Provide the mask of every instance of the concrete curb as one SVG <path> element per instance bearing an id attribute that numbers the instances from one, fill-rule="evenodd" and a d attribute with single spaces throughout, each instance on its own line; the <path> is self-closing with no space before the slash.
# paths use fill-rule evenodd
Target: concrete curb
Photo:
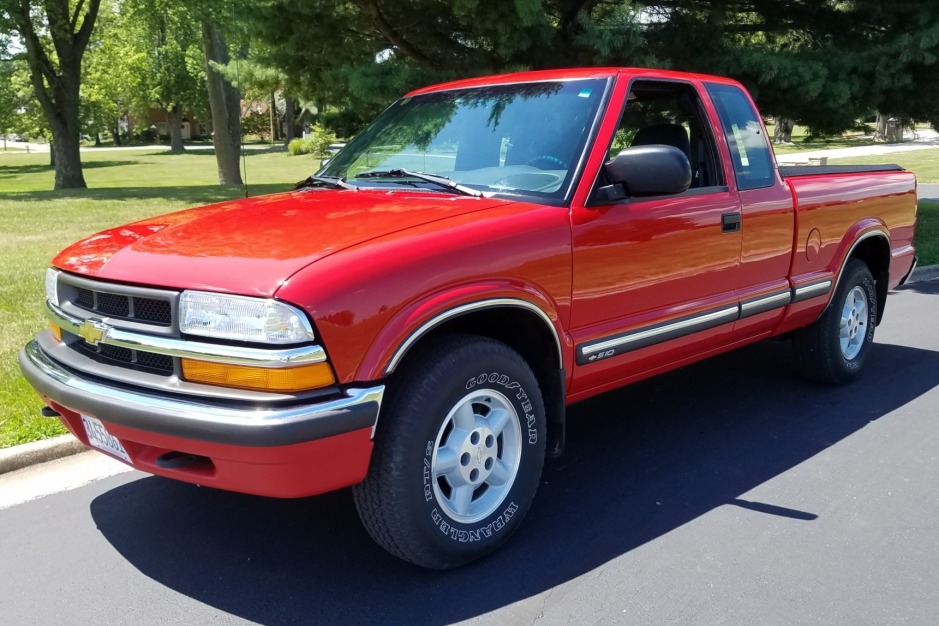
<path id="1" fill-rule="evenodd" d="M 2 474 L 78 453 L 87 450 L 85 446 L 72 435 L 64 435 L 49 439 L 0 449 L 0 474 Z"/>
<path id="2" fill-rule="evenodd" d="M 907 284 L 929 281 L 939 279 L 939 264 L 926 266 L 916 268 L 908 280 Z"/>
<path id="3" fill-rule="evenodd" d="M 0 474 L 2 474 L 78 453 L 88 449 L 72 435 L 64 435 L 54 438 L 20 445 L 0 450 Z M 917 268 L 913 273 L 907 284 L 929 281 L 939 279 L 939 264 Z"/>

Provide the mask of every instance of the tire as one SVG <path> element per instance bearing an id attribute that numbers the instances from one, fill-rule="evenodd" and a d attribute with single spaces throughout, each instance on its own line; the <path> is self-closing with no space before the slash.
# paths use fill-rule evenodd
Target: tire
<path id="1" fill-rule="evenodd" d="M 392 554 L 417 565 L 434 569 L 451 569 L 483 556 L 501 546 L 520 525 L 537 491 L 545 454 L 545 412 L 541 393 L 531 369 L 521 356 L 500 341 L 466 335 L 448 335 L 425 347 L 389 385 L 388 396 L 378 424 L 374 451 L 367 479 L 352 489 L 360 520 L 374 540 Z"/>
<path id="2" fill-rule="evenodd" d="M 810 380 L 831 384 L 844 384 L 855 378 L 861 370 L 869 354 L 875 331 L 878 304 L 874 279 L 866 264 L 854 258 L 848 262 L 841 281 L 829 306 L 817 321 L 795 333 L 793 342 L 796 365 L 802 375 Z"/>

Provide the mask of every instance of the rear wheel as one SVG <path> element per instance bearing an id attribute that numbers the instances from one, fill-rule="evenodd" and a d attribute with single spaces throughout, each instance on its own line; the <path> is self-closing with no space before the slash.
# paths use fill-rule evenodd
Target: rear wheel
<path id="1" fill-rule="evenodd" d="M 475 336 L 453 335 L 441 339 L 421 350 L 389 386 L 389 396 L 380 418 L 369 476 L 353 489 L 357 510 L 369 534 L 390 553 L 423 567 L 443 569 L 459 566 L 495 550 L 517 529 L 529 507 L 540 479 L 545 447 L 545 414 L 541 393 L 533 373 L 523 358 L 503 343 Z"/>
<path id="2" fill-rule="evenodd" d="M 875 282 L 866 264 L 855 259 L 848 262 L 841 281 L 828 308 L 815 323 L 796 332 L 793 342 L 797 367 L 804 376 L 812 380 L 833 384 L 841 384 L 852 380 L 862 368 L 873 340 L 877 317 L 877 300 Z"/>

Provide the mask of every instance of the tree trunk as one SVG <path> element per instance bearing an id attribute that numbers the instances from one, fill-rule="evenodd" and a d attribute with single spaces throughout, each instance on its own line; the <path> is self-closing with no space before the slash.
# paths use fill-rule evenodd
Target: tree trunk
<path id="1" fill-rule="evenodd" d="M 285 145 L 288 145 L 295 137 L 295 100 L 290 97 L 285 97 L 285 112 L 284 117 L 285 121 L 284 128 L 284 135 Z"/>
<path id="2" fill-rule="evenodd" d="M 276 105 L 276 95 L 272 90 L 270 100 L 270 108 L 269 112 L 270 116 L 270 126 L 271 136 L 270 142 L 272 147 L 278 139 L 278 126 L 277 121 L 278 119 Z"/>
<path id="3" fill-rule="evenodd" d="M 775 125 L 774 138 L 774 143 L 779 144 L 792 144 L 792 134 L 795 123 L 795 121 L 790 118 L 779 116 L 777 116 Z"/>
<path id="4" fill-rule="evenodd" d="M 170 109 L 166 111 L 166 116 L 170 139 L 170 152 L 176 154 L 185 152 L 185 148 L 182 137 L 182 111 L 179 105 L 173 105 Z"/>
<path id="5" fill-rule="evenodd" d="M 887 139 L 886 135 L 887 133 L 887 121 L 889 116 L 885 115 L 878 111 L 876 115 L 876 126 L 874 136 L 874 140 L 877 142 L 885 142 Z"/>
<path id="6" fill-rule="evenodd" d="M 112 132 L 113 142 L 114 146 L 122 146 L 122 139 L 120 129 L 120 118 L 117 118 L 114 128 Z"/>
<path id="7" fill-rule="evenodd" d="M 55 169 L 54 189 L 87 188 L 83 175 L 80 153 L 80 131 L 78 99 L 79 86 L 77 81 L 63 79 L 60 84 L 61 88 L 52 90 L 56 94 L 55 103 L 49 102 L 43 108 L 52 133 L 50 144 L 50 161 Z M 39 97 L 40 103 L 46 99 Z"/>
<path id="8" fill-rule="evenodd" d="M 202 40 L 206 63 L 206 72 L 208 92 L 214 132 L 213 137 L 218 169 L 219 185 L 243 185 L 239 166 L 239 160 L 241 143 L 240 92 L 213 67 L 213 62 L 222 65 L 227 65 L 230 59 L 226 43 L 217 24 L 202 20 Z"/>
<path id="9" fill-rule="evenodd" d="M 102 144 L 100 131 L 96 131 L 95 140 L 95 147 L 100 147 Z"/>

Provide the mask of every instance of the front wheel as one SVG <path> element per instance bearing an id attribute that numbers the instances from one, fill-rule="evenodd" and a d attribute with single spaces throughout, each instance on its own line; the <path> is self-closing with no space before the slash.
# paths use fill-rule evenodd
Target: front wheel
<path id="1" fill-rule="evenodd" d="M 392 554 L 421 566 L 437 569 L 454 568 L 497 549 L 517 529 L 530 505 L 540 480 L 545 448 L 545 413 L 539 385 L 525 360 L 505 344 L 485 338 L 453 334 L 424 348 L 389 387 L 389 398 L 380 418 L 372 462 L 367 480 L 353 488 L 355 503 L 362 521 L 372 538 Z"/>
<path id="2" fill-rule="evenodd" d="M 847 264 L 841 281 L 828 308 L 815 323 L 796 332 L 793 341 L 797 367 L 804 376 L 812 380 L 833 384 L 843 384 L 853 379 L 862 368 L 873 341 L 877 317 L 877 301 L 875 281 L 866 264 L 854 258 Z"/>

